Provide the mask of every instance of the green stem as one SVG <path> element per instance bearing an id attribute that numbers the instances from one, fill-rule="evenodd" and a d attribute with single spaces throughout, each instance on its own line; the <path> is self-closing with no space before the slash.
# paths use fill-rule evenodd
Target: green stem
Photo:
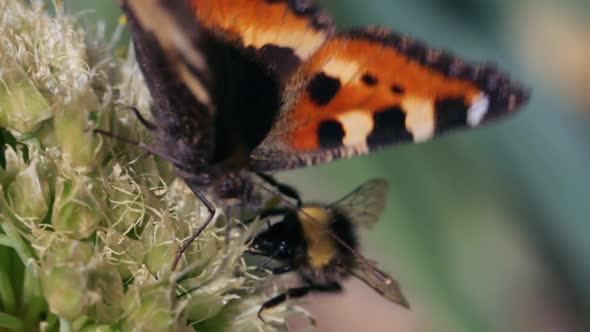
<path id="1" fill-rule="evenodd" d="M 24 316 L 26 322 L 37 322 L 39 319 L 42 312 L 45 307 L 45 303 L 41 293 L 40 283 L 34 272 L 30 268 L 26 268 L 25 272 L 22 301 L 22 305 L 25 309 Z"/>
<path id="2" fill-rule="evenodd" d="M 0 246 L 13 247 L 13 243 L 11 239 L 5 235 L 4 234 L 0 234 Z"/>
<path id="3" fill-rule="evenodd" d="M 56 329 L 56 327 L 59 321 L 58 317 L 54 314 L 49 313 L 46 320 L 47 324 L 43 330 L 42 331 L 42 332 L 49 331 L 55 331 Z"/>
<path id="4" fill-rule="evenodd" d="M 2 222 L 1 226 L 3 230 L 6 235 L 6 237 L 10 239 L 11 247 L 15 249 L 21 259 L 22 262 L 26 265 L 29 259 L 34 259 L 34 255 L 30 247 L 23 239 L 15 226 L 10 222 Z"/>
<path id="5" fill-rule="evenodd" d="M 72 330 L 70 321 L 66 320 L 67 319 L 60 318 L 59 321 L 59 332 L 71 332 Z"/>
<path id="6" fill-rule="evenodd" d="M 20 330 L 23 328 L 23 322 L 17 317 L 8 314 L 3 312 L 0 312 L 0 327 L 15 331 Z"/>
<path id="7" fill-rule="evenodd" d="M 87 323 L 89 319 L 88 316 L 84 315 L 71 322 L 71 327 L 73 331 L 77 331 L 81 330 L 83 326 Z"/>
<path id="8" fill-rule="evenodd" d="M 8 268 L 6 263 L 10 262 L 10 249 L 2 247 L 0 250 L 0 262 L 3 262 L 5 264 L 0 264 L 0 302 L 2 305 L 4 310 L 9 313 L 16 313 L 17 309 L 16 299 L 12 283 L 11 284 Z"/>

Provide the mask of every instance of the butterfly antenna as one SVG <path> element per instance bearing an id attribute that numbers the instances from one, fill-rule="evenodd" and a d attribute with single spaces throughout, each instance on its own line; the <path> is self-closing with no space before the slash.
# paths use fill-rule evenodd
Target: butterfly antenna
<path id="1" fill-rule="evenodd" d="M 365 257 L 355 250 L 331 230 L 308 213 L 299 206 L 291 202 L 283 197 L 280 193 L 273 190 L 269 188 L 262 184 L 254 182 L 254 185 L 258 186 L 265 191 L 273 195 L 277 196 L 287 205 L 291 207 L 322 226 L 322 230 L 327 233 L 333 238 L 342 246 L 347 250 L 353 254 L 360 262 L 370 268 L 371 271 L 381 279 L 383 283 L 388 284 L 393 282 L 390 278 L 386 276 L 378 269 L 365 258 Z"/>

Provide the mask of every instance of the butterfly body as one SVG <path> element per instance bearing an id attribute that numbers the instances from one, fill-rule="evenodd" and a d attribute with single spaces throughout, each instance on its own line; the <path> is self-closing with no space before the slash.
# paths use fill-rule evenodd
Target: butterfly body
<path id="1" fill-rule="evenodd" d="M 275 85 L 248 58 L 236 53 L 235 48 L 226 46 L 211 34 L 203 34 L 198 22 L 185 15 L 187 24 L 182 30 L 182 34 L 187 34 L 185 42 L 192 47 L 207 48 L 207 53 L 194 52 L 207 65 L 199 68 L 187 61 L 182 66 L 185 78 L 179 75 L 180 68 L 176 63 L 183 63 L 182 56 L 174 57 L 163 47 L 157 34 L 151 33 L 143 24 L 138 9 L 142 5 L 123 1 L 123 8 L 129 18 L 139 64 L 153 99 L 152 112 L 155 139 L 160 151 L 173 156 L 178 173 L 190 186 L 212 191 L 215 197 L 232 199 L 239 198 L 247 192 L 248 182 L 247 157 L 253 145 L 262 140 L 257 133 L 264 132 L 264 121 L 257 121 L 251 126 L 244 127 L 236 124 L 253 123 L 254 111 L 276 110 L 276 88 L 269 94 L 267 85 Z M 185 3 L 179 2 L 178 6 L 170 11 L 188 13 Z M 261 103 L 272 103 L 274 98 L 275 104 L 260 108 Z M 216 109 L 211 108 L 211 100 L 216 100 Z M 211 78 L 211 71 L 216 73 L 216 79 Z M 257 96 L 254 92 L 265 92 Z M 195 93 L 195 89 L 205 94 Z M 191 31 L 200 33 L 190 35 Z M 245 132 L 243 128 L 252 129 Z M 149 14 L 155 13 L 150 9 Z"/>

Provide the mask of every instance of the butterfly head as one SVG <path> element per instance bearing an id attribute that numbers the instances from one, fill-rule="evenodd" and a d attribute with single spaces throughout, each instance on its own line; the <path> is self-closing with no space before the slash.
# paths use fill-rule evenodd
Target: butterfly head
<path id="1" fill-rule="evenodd" d="M 241 172 L 237 173 L 228 172 L 215 177 L 215 180 L 212 184 L 213 195 L 225 206 L 233 206 L 251 202 L 253 198 L 253 185 L 249 177 Z"/>

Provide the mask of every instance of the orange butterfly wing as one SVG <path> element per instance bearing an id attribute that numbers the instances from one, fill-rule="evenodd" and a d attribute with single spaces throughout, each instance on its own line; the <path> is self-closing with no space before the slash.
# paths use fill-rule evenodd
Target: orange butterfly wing
<path id="1" fill-rule="evenodd" d="M 372 27 L 346 32 L 328 40 L 302 67 L 285 88 L 284 105 L 275 125 L 265 140 L 253 153 L 253 167 L 258 170 L 271 170 L 304 166 L 339 158 L 367 153 L 371 150 L 393 144 L 407 141 L 422 142 L 450 129 L 477 126 L 488 120 L 512 112 L 529 98 L 526 92 L 490 66 L 472 66 L 441 51 L 428 48 L 406 37 L 397 35 L 384 28 Z"/>
<path id="2" fill-rule="evenodd" d="M 275 1 L 261 0 L 188 0 L 195 15 L 204 28 L 214 32 L 218 37 L 245 50 L 256 58 L 266 69 L 284 79 L 288 77 L 300 64 L 308 59 L 324 42 L 327 38 L 333 34 L 334 28 L 331 18 L 310 1 L 282 0 Z"/>

